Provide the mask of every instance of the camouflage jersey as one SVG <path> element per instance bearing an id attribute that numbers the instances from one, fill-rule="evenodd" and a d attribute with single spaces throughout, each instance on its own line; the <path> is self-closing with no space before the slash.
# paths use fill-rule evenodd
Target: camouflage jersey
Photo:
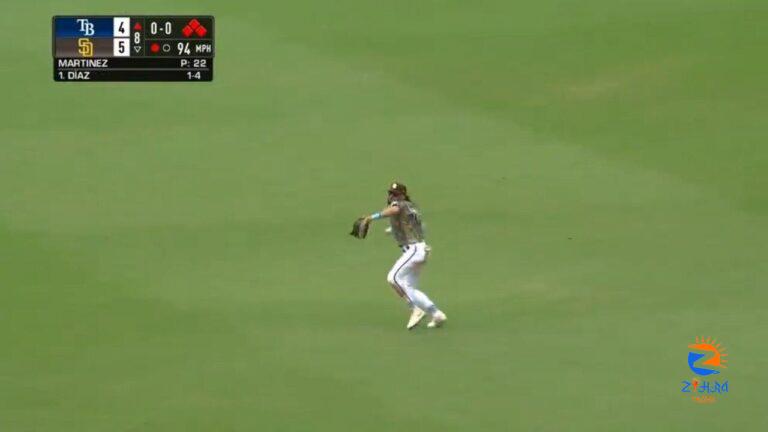
<path id="1" fill-rule="evenodd" d="M 390 205 L 399 207 L 401 212 L 389 218 L 392 230 L 392 234 L 399 245 L 405 245 L 417 243 L 424 241 L 424 235 L 422 225 L 421 212 L 415 204 L 406 200 L 398 200 L 392 202 Z"/>

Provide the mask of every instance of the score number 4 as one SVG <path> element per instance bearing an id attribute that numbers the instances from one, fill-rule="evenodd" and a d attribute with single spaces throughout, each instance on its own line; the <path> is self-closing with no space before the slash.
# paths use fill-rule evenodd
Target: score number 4
<path id="1" fill-rule="evenodd" d="M 113 42 L 113 56 L 118 57 L 125 57 L 130 56 L 130 18 L 126 17 L 117 17 L 113 19 L 113 33 L 114 37 Z"/>

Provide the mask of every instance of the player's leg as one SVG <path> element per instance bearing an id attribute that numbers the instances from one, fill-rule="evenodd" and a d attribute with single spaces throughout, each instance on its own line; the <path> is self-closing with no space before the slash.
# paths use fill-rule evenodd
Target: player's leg
<path id="1" fill-rule="evenodd" d="M 403 254 L 395 263 L 388 273 L 387 277 L 387 281 L 396 293 L 399 296 L 405 300 L 409 305 L 409 307 L 413 307 L 413 303 L 410 298 L 406 292 L 401 286 L 397 284 L 395 278 L 396 272 L 400 269 L 407 258 L 407 254 Z"/>
<path id="2" fill-rule="evenodd" d="M 418 280 L 423 264 L 416 262 L 406 266 L 399 272 L 395 276 L 396 283 L 398 283 L 408 295 L 413 303 L 424 310 L 430 313 L 434 312 L 436 308 L 433 301 L 424 293 L 418 289 Z"/>
<path id="3" fill-rule="evenodd" d="M 432 315 L 432 320 L 429 327 L 436 327 L 442 324 L 446 319 L 445 315 L 424 292 L 418 289 L 418 282 L 420 273 L 426 261 L 427 254 L 424 245 L 411 245 L 404 255 L 408 255 L 408 259 L 404 260 L 399 268 L 393 274 L 394 283 L 400 287 L 417 307 Z"/>
<path id="4" fill-rule="evenodd" d="M 408 292 L 396 281 L 396 276 L 409 261 L 413 259 L 413 251 L 405 251 L 393 266 L 387 276 L 387 280 L 388 282 L 399 296 L 407 301 L 411 312 L 406 328 L 409 330 L 415 327 L 422 320 L 425 315 L 424 311 L 413 303 L 412 299 Z"/>

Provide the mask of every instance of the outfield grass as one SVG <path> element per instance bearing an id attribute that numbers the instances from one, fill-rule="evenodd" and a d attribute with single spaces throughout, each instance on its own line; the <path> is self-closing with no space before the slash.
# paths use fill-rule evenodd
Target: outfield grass
<path id="1" fill-rule="evenodd" d="M 722 0 L 357 1 L 66 1 L 12 2 L 0 26 L 13 40 L 1 46 L 0 204 L 0 431 L 139 431 L 626 431 L 765 430 L 768 426 L 764 395 L 766 383 L 768 197 L 766 57 L 768 4 L 760 0 Z M 68 13 L 195 13 L 217 16 L 216 77 L 211 84 L 64 84 L 51 81 L 50 16 Z M 364 243 L 347 236 L 352 219 L 384 204 L 386 184 L 395 178 L 406 182 L 424 211 L 434 252 L 422 284 L 451 318 L 444 330 L 405 332 L 406 311 L 386 284 L 385 275 L 398 252 L 379 224 Z M 687 345 L 700 335 L 717 337 L 729 351 L 729 393 L 712 405 L 697 405 L 680 392 L 681 381 L 692 377 L 686 363 Z"/>

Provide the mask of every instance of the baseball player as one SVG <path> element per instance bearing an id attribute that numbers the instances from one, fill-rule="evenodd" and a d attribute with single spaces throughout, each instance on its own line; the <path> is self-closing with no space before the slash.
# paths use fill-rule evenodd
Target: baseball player
<path id="1" fill-rule="evenodd" d="M 418 277 L 429 256 L 430 248 L 425 242 L 421 214 L 418 207 L 411 201 L 404 184 L 396 182 L 391 184 L 388 193 L 388 206 L 381 211 L 370 215 L 361 217 L 355 222 L 351 235 L 363 239 L 367 234 L 368 228 L 371 222 L 383 218 L 389 218 L 391 233 L 401 249 L 403 253 L 393 266 L 387 276 L 387 281 L 398 294 L 408 302 L 411 312 L 407 325 L 408 330 L 415 328 L 428 312 L 431 316 L 431 320 L 428 324 L 428 328 L 440 327 L 447 319 L 446 315 L 434 304 L 427 295 L 418 289 Z"/>

